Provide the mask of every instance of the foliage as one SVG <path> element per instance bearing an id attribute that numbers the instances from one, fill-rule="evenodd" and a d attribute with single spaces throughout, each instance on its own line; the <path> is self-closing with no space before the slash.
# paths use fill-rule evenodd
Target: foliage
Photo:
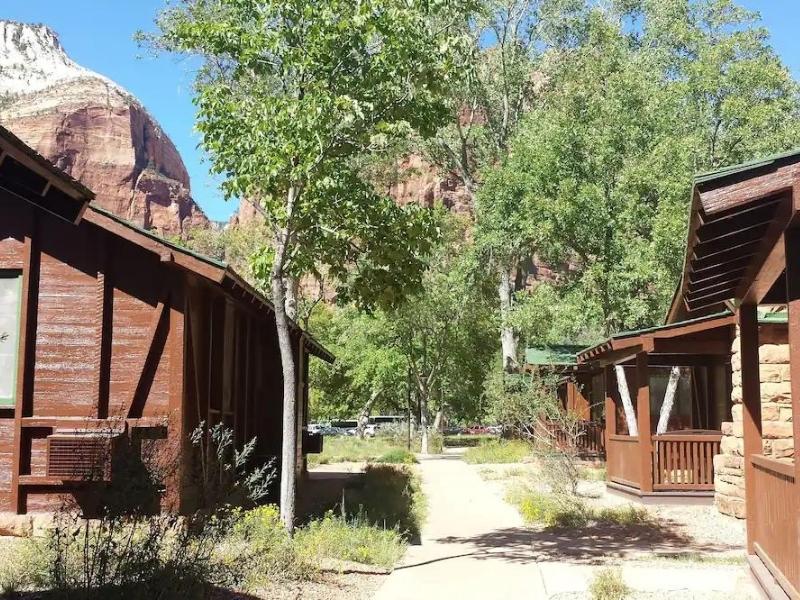
<path id="1" fill-rule="evenodd" d="M 754 16 L 728 0 L 669 0 L 662 2 L 639 0 L 598 5 L 587 3 L 578 20 L 576 42 L 568 51 L 551 52 L 541 66 L 544 84 L 536 102 L 521 120 L 507 160 L 492 167 L 485 175 L 484 223 L 534 234 L 535 247 L 550 265 L 560 266 L 561 277 L 543 291 L 535 290 L 530 316 L 543 309 L 527 332 L 529 340 L 562 341 L 577 334 L 589 337 L 660 322 L 669 303 L 681 268 L 690 187 L 693 173 L 795 146 L 800 138 L 797 86 L 769 45 L 767 35 Z M 513 323 L 525 323 L 527 318 L 511 319 Z M 492 233 L 502 243 L 504 236 Z"/>
<path id="2" fill-rule="evenodd" d="M 621 569 L 608 567 L 598 571 L 590 585 L 589 590 L 592 600 L 622 600 L 630 595 L 631 591 L 623 579 Z"/>
<path id="3" fill-rule="evenodd" d="M 414 454 L 405 449 L 392 449 L 377 458 L 374 462 L 384 464 L 414 464 L 418 462 Z"/>
<path id="4" fill-rule="evenodd" d="M 467 463 L 474 464 L 517 463 L 522 461 L 531 455 L 531 447 L 527 442 L 520 440 L 491 440 L 474 447 L 468 448 L 462 457 Z"/>
<path id="5" fill-rule="evenodd" d="M 550 528 L 581 528 L 587 525 L 591 517 L 591 510 L 586 504 L 575 497 L 542 493 L 529 490 L 519 490 L 510 492 L 508 500 L 517 506 L 524 521 L 529 524 L 540 524 Z"/>
<path id="6" fill-rule="evenodd" d="M 518 437 L 534 442 L 541 434 L 537 426 L 543 418 L 557 419 L 561 414 L 556 392 L 557 379 L 551 375 L 543 374 L 508 374 L 494 370 L 487 379 L 485 385 L 485 394 L 491 419 Z"/>
<path id="7" fill-rule="evenodd" d="M 341 507 L 341 513 L 347 520 L 358 519 L 358 522 L 372 524 L 383 528 L 396 530 L 406 539 L 417 539 L 425 516 L 426 508 L 419 478 L 412 467 L 404 465 L 368 465 L 363 480 L 363 485 L 358 488 L 347 490 Z"/>
<path id="8" fill-rule="evenodd" d="M 379 566 L 390 570 L 404 554 L 406 547 L 405 539 L 396 528 L 387 528 L 375 525 L 360 517 L 347 520 L 328 512 L 322 519 L 314 521 L 297 532 L 296 543 L 303 551 L 317 558 L 325 558 Z"/>
<path id="9" fill-rule="evenodd" d="M 159 503 L 153 501 L 153 494 L 167 478 L 177 472 L 178 463 L 185 464 L 188 457 L 143 445 L 137 459 L 119 463 L 114 485 L 108 487 L 108 494 L 97 496 L 101 504 L 91 519 L 69 501 L 56 514 L 46 544 L 47 565 L 46 587 L 63 592 L 74 591 L 87 598 L 101 598 L 120 591 L 133 598 L 174 598 L 201 595 L 208 586 L 236 584 L 239 572 L 215 560 L 216 548 L 226 537 L 238 513 L 237 504 L 257 501 L 265 495 L 274 476 L 274 469 L 269 465 L 251 470 L 246 467 L 255 449 L 253 441 L 240 449 L 234 448 L 232 432 L 220 426 L 208 429 L 201 425 L 191 435 L 196 461 L 202 468 L 190 482 L 197 491 L 202 505 L 185 517 L 172 512 L 161 512 Z M 143 464 L 143 469 L 125 468 Z"/>
<path id="10" fill-rule="evenodd" d="M 353 436 L 340 436 L 326 437 L 324 442 L 323 453 L 308 455 L 309 465 L 348 462 L 386 462 L 380 460 L 388 455 L 405 456 L 409 454 L 406 445 L 407 441 L 401 433 L 392 435 L 378 435 L 372 438 L 363 439 Z M 430 450 L 435 453 L 441 452 L 442 446 L 441 437 L 431 433 L 429 437 Z M 419 452 L 421 444 L 420 436 L 418 434 L 412 441 L 412 448 L 413 452 Z"/>
<path id="11" fill-rule="evenodd" d="M 460 435 L 446 435 L 443 439 L 443 446 L 447 448 L 472 447 L 478 446 L 497 439 L 497 436 L 490 434 L 474 434 Z"/>
<path id="12" fill-rule="evenodd" d="M 31 589 L 37 589 L 46 585 L 49 566 L 49 557 L 46 551 L 46 545 L 39 539 L 30 538 L 16 539 L 5 538 L 0 546 L 0 596 L 5 597 L 13 597 L 23 591 Z"/>

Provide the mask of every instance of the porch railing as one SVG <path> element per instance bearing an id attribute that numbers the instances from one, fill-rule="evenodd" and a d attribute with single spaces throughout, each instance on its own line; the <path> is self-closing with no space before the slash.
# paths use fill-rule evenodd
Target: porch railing
<path id="1" fill-rule="evenodd" d="M 606 460 L 607 476 L 610 481 L 621 484 L 639 488 L 641 468 L 639 441 L 637 437 L 613 434 L 608 436 L 606 447 Z"/>
<path id="2" fill-rule="evenodd" d="M 753 455 L 750 459 L 753 466 L 755 496 L 758 500 L 754 510 L 753 537 L 756 553 L 775 578 L 791 597 L 800 598 L 800 553 L 798 515 L 800 504 L 795 483 L 794 465 L 785 463 L 759 455 Z"/>
<path id="3" fill-rule="evenodd" d="M 696 491 L 709 491 L 714 489 L 714 476 L 713 457 L 720 452 L 721 433 L 712 432 L 695 433 L 680 432 L 652 436 L 653 452 L 653 491 L 677 490 Z"/>
<path id="4" fill-rule="evenodd" d="M 559 423 L 548 420 L 546 424 L 547 431 L 557 446 L 562 447 L 573 445 L 579 456 L 584 457 L 605 457 L 605 428 L 603 423 L 586 420 L 577 423 L 574 434 L 567 434 Z"/>

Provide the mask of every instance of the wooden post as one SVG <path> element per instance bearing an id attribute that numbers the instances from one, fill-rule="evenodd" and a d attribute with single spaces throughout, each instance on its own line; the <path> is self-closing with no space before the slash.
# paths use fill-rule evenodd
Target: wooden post
<path id="1" fill-rule="evenodd" d="M 754 554 L 754 536 L 755 518 L 758 502 L 756 495 L 752 455 L 763 453 L 759 364 L 759 352 L 757 304 L 741 305 L 738 312 L 740 335 L 740 346 L 743 412 L 744 462 L 748 554 Z"/>
<path id="2" fill-rule="evenodd" d="M 645 492 L 653 492 L 651 423 L 648 357 L 647 352 L 639 352 L 636 356 L 636 364 L 637 410 L 637 424 L 639 435 L 640 465 L 640 491 Z"/>
<path id="3" fill-rule="evenodd" d="M 605 366 L 604 373 L 605 401 L 605 420 L 606 442 L 606 448 L 610 447 L 609 440 L 610 436 L 616 435 L 616 408 L 613 396 L 613 385 L 614 369 L 613 365 Z"/>
<path id="4" fill-rule="evenodd" d="M 786 230 L 784 237 L 785 243 L 785 261 L 787 290 L 786 288 L 789 321 L 788 326 L 788 335 L 790 355 L 791 395 L 792 404 L 793 434 L 794 445 L 797 449 L 800 442 L 800 261 L 800 229 Z M 795 484 L 800 495 L 800 461 L 797 457 L 794 462 L 795 468 Z"/>

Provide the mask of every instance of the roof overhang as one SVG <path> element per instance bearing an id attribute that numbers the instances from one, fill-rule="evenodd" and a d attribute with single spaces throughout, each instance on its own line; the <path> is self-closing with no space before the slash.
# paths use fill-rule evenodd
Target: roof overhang
<path id="1" fill-rule="evenodd" d="M 66 221 L 76 224 L 80 221 L 88 204 L 94 197 L 93 193 L 77 181 L 56 167 L 28 146 L 8 130 L 0 126 L 0 190 L 34 205 Z"/>
<path id="2" fill-rule="evenodd" d="M 674 297 L 667 319 L 670 323 L 720 310 L 724 307 L 735 308 L 742 302 L 757 304 L 764 301 L 781 277 L 785 265 L 783 233 L 796 218 L 800 196 L 794 191 L 800 170 L 800 154 L 795 152 L 700 177 L 695 182 L 692 197 L 686 253 L 681 281 Z"/>
<path id="3" fill-rule="evenodd" d="M 642 351 L 649 354 L 677 357 L 682 356 L 726 356 L 730 354 L 732 328 L 735 323 L 735 317 L 728 312 L 644 330 L 621 333 L 579 353 L 577 358 L 579 364 L 591 363 L 599 366 L 624 362 Z"/>

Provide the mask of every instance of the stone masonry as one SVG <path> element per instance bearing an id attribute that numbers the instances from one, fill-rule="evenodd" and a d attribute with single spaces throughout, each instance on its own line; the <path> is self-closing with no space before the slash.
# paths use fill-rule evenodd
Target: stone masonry
<path id="1" fill-rule="evenodd" d="M 763 439 L 763 454 L 781 460 L 792 461 L 794 456 L 794 446 L 792 434 L 792 419 L 788 335 L 787 325 L 779 323 L 762 323 L 759 328 L 759 348 Z M 745 492 L 743 464 L 743 418 L 740 345 L 738 334 L 732 345 L 732 421 L 722 423 L 721 454 L 714 457 L 715 477 L 715 504 L 720 512 L 740 518 L 745 518 Z"/>

